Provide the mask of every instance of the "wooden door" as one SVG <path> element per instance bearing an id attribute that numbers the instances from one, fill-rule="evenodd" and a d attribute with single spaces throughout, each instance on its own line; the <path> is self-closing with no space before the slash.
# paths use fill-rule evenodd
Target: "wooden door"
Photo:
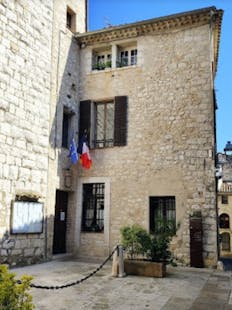
<path id="1" fill-rule="evenodd" d="M 64 191 L 61 191 L 57 190 L 56 193 L 56 201 L 55 210 L 54 225 L 53 246 L 53 254 L 67 253 L 66 252 L 66 231 L 67 215 L 68 197 L 68 193 Z"/>
<path id="2" fill-rule="evenodd" d="M 190 263 L 191 267 L 203 267 L 203 243 L 202 236 L 203 238 L 202 229 L 202 221 L 201 217 L 193 217 L 191 218 L 190 219 Z"/>

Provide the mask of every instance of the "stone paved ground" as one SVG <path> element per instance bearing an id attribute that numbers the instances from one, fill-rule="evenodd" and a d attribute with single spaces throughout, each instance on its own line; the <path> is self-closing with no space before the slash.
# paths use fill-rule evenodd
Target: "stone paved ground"
<path id="1" fill-rule="evenodd" d="M 32 289 L 31 291 L 36 309 L 43 310 L 80 310 L 84 309 L 89 310 L 102 310 L 106 309 L 129 310 L 138 310 L 149 309 L 156 310 L 160 309 L 165 310 L 183 310 L 187 309 L 200 310 L 211 310 L 232 309 L 231 282 L 231 272 L 218 271 L 210 269 L 202 269 L 178 267 L 168 267 L 168 273 L 166 278 L 150 278 L 131 276 L 127 276 L 124 278 L 117 278 L 111 277 L 111 264 L 107 264 L 98 273 L 81 284 L 64 289 L 58 290 L 50 290 Z M 74 281 L 81 278 L 100 265 L 99 264 L 66 258 L 46 263 L 20 268 L 12 269 L 17 275 L 28 274 L 34 276 L 33 283 L 43 285 L 60 285 Z"/>

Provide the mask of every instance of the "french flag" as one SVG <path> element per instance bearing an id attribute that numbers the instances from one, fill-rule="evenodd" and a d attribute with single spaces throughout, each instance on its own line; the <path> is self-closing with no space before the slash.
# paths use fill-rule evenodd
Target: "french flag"
<path id="1" fill-rule="evenodd" d="M 92 161 L 89 153 L 89 149 L 87 145 L 87 140 L 85 135 L 80 139 L 79 144 L 77 149 L 77 153 L 80 154 L 80 157 L 79 157 L 81 165 L 85 168 L 88 169 L 90 169 L 92 165 Z"/>

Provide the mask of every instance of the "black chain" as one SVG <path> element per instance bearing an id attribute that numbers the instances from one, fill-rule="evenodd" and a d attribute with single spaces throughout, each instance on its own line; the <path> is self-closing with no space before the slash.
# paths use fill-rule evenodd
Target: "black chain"
<path id="1" fill-rule="evenodd" d="M 100 270 L 101 270 L 104 265 L 110 260 L 114 253 L 118 248 L 117 246 L 112 252 L 105 260 L 101 265 L 92 272 L 91 273 L 84 277 L 79 280 L 74 281 L 74 282 L 63 285 L 55 286 L 49 286 L 37 285 L 32 283 L 31 282 L 30 287 L 35 288 L 41 289 L 54 290 L 61 289 L 73 286 L 79 284 L 83 282 L 94 275 L 95 274 Z M 17 280 L 17 283 L 20 284 L 22 283 L 21 280 Z"/>

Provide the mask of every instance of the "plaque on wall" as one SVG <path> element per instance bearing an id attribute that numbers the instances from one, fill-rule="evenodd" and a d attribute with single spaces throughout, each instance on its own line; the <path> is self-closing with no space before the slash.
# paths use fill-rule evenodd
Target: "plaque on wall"
<path id="1" fill-rule="evenodd" d="M 42 233 L 43 229 L 43 203 L 38 202 L 22 201 L 15 201 L 12 206 L 11 219 L 11 233 L 14 234 L 23 234 L 38 233 Z"/>

